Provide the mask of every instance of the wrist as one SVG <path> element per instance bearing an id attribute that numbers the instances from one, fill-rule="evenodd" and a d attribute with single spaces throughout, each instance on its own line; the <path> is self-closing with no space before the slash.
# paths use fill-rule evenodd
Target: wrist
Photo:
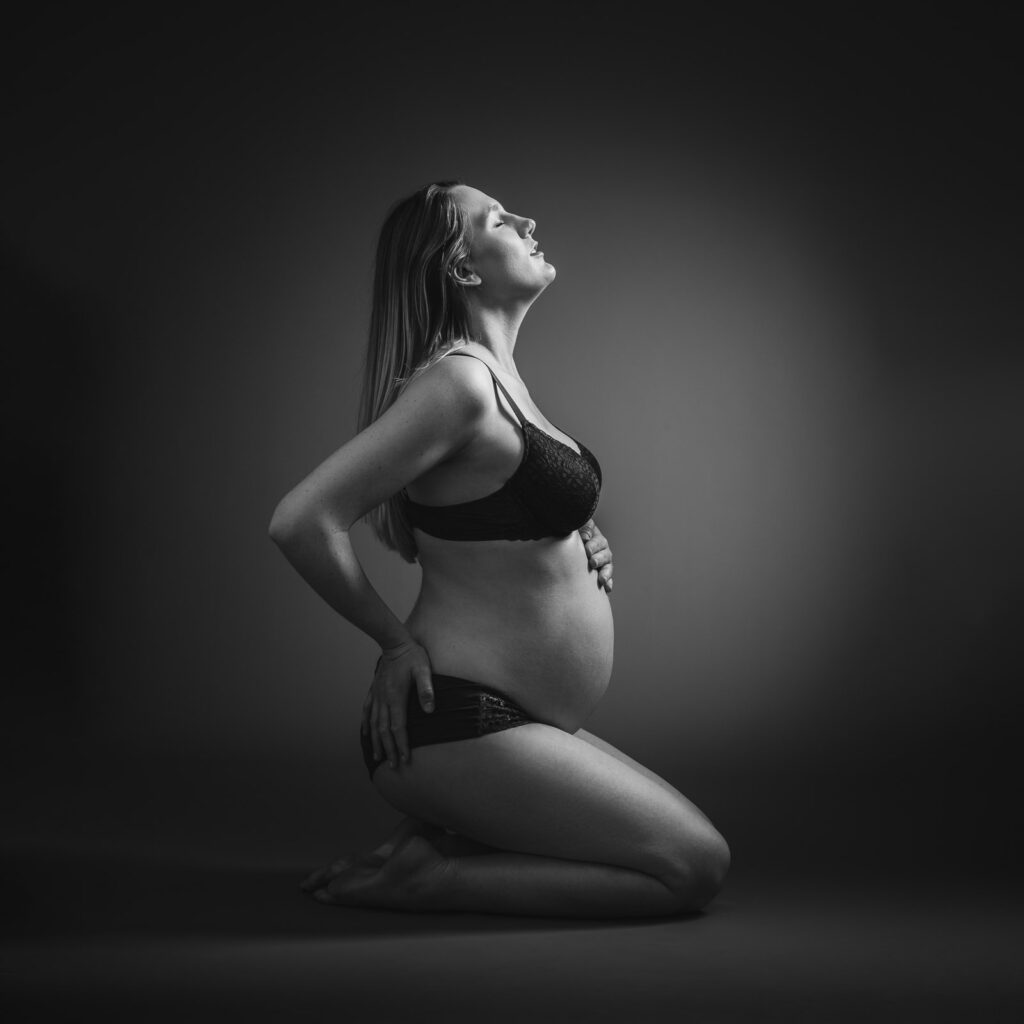
<path id="1" fill-rule="evenodd" d="M 376 628 L 371 632 L 371 636 L 376 642 L 384 654 L 406 646 L 412 641 L 412 637 L 404 622 L 387 609 L 387 614 L 376 623 Z"/>
<path id="2" fill-rule="evenodd" d="M 381 653 L 382 657 L 389 658 L 397 657 L 404 653 L 409 647 L 415 645 L 415 640 L 409 635 L 390 638 L 381 645 Z"/>

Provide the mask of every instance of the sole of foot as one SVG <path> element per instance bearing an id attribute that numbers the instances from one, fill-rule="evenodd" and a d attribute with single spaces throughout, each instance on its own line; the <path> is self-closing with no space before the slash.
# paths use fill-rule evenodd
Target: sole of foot
<path id="1" fill-rule="evenodd" d="M 376 907 L 413 911 L 438 909 L 438 898 L 442 891 L 448 872 L 449 861 L 422 835 L 413 835 L 398 847 L 387 861 L 380 865 L 355 867 L 332 880 L 314 893 L 314 898 L 323 904 L 334 905 Z"/>
<path id="2" fill-rule="evenodd" d="M 445 830 L 418 819 L 406 817 L 396 828 L 388 838 L 371 852 L 345 856 L 312 873 L 299 883 L 299 888 L 305 892 L 314 892 L 345 873 L 358 868 L 376 869 L 383 865 L 394 853 L 396 849 L 415 836 L 420 836 L 437 846 L 445 836 Z"/>

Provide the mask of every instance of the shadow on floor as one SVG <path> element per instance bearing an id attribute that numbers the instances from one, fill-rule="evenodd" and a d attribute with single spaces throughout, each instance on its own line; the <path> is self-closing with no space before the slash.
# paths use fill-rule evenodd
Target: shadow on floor
<path id="1" fill-rule="evenodd" d="M 257 868 L 251 865 L 207 864 L 140 853 L 83 854 L 41 849 L 21 849 L 2 853 L 2 898 L 7 920 L 18 940 L 152 937 L 259 938 L 357 938 L 441 934 L 454 934 L 634 927 L 645 919 L 584 920 L 564 918 L 513 918 L 484 914 L 428 914 L 322 906 L 298 889 L 298 881 L 308 873 L 308 866 Z M 698 914 L 679 918 L 698 922 L 706 915 Z"/>

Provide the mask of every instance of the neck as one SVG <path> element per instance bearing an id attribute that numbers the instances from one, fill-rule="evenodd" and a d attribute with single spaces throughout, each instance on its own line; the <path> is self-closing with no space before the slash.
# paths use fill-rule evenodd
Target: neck
<path id="1" fill-rule="evenodd" d="M 513 355 L 520 326 L 530 304 L 512 307 L 499 307 L 491 308 L 473 304 L 470 309 L 470 318 L 474 341 L 488 349 L 498 365 L 511 374 L 518 377 Z"/>

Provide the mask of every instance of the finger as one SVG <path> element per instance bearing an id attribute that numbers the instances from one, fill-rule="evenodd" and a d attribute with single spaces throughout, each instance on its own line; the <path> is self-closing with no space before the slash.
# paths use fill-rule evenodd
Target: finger
<path id="1" fill-rule="evenodd" d="M 363 735 L 368 735 L 370 728 L 370 715 L 372 704 L 370 696 L 368 695 L 362 707 L 361 722 L 360 730 Z"/>
<path id="2" fill-rule="evenodd" d="M 608 547 L 608 543 L 605 537 L 601 534 L 597 534 L 590 539 L 585 545 L 588 554 L 593 554 Z"/>
<path id="3" fill-rule="evenodd" d="M 394 768 L 397 763 L 397 751 L 393 734 L 393 727 L 390 726 L 381 733 L 381 739 L 384 749 L 385 755 L 390 768 Z"/>
<path id="4" fill-rule="evenodd" d="M 380 760 L 380 749 L 378 735 L 378 715 L 376 705 L 371 707 L 369 715 L 369 724 L 368 722 L 370 742 L 375 762 Z"/>
<path id="5" fill-rule="evenodd" d="M 606 583 L 611 581 L 612 575 L 612 565 L 609 563 L 600 570 L 598 574 L 600 580 Z"/>
<path id="6" fill-rule="evenodd" d="M 407 762 L 409 758 L 409 750 L 406 726 L 404 709 L 393 707 L 391 711 L 391 725 L 397 751 L 402 762 Z"/>
<path id="7" fill-rule="evenodd" d="M 421 706 L 425 712 L 429 713 L 433 712 L 435 705 L 431 674 L 428 669 L 423 668 L 416 671 L 416 679 L 419 698 Z"/>
<path id="8" fill-rule="evenodd" d="M 578 531 L 584 541 L 589 541 L 594 534 L 596 528 L 593 519 L 589 519 Z"/>
<path id="9" fill-rule="evenodd" d="M 371 720 L 371 738 L 374 760 L 379 762 L 383 756 L 383 748 L 380 735 L 382 730 L 387 724 L 382 722 L 382 706 L 378 704 L 373 709 Z"/>
<path id="10" fill-rule="evenodd" d="M 395 754 L 389 708 L 384 704 L 379 704 L 375 732 L 381 751 L 379 760 L 387 760 L 393 765 Z"/>
<path id="11" fill-rule="evenodd" d="M 612 554 L 610 550 L 606 548 L 590 557 L 589 564 L 591 568 L 598 569 L 611 563 L 612 559 Z"/>

